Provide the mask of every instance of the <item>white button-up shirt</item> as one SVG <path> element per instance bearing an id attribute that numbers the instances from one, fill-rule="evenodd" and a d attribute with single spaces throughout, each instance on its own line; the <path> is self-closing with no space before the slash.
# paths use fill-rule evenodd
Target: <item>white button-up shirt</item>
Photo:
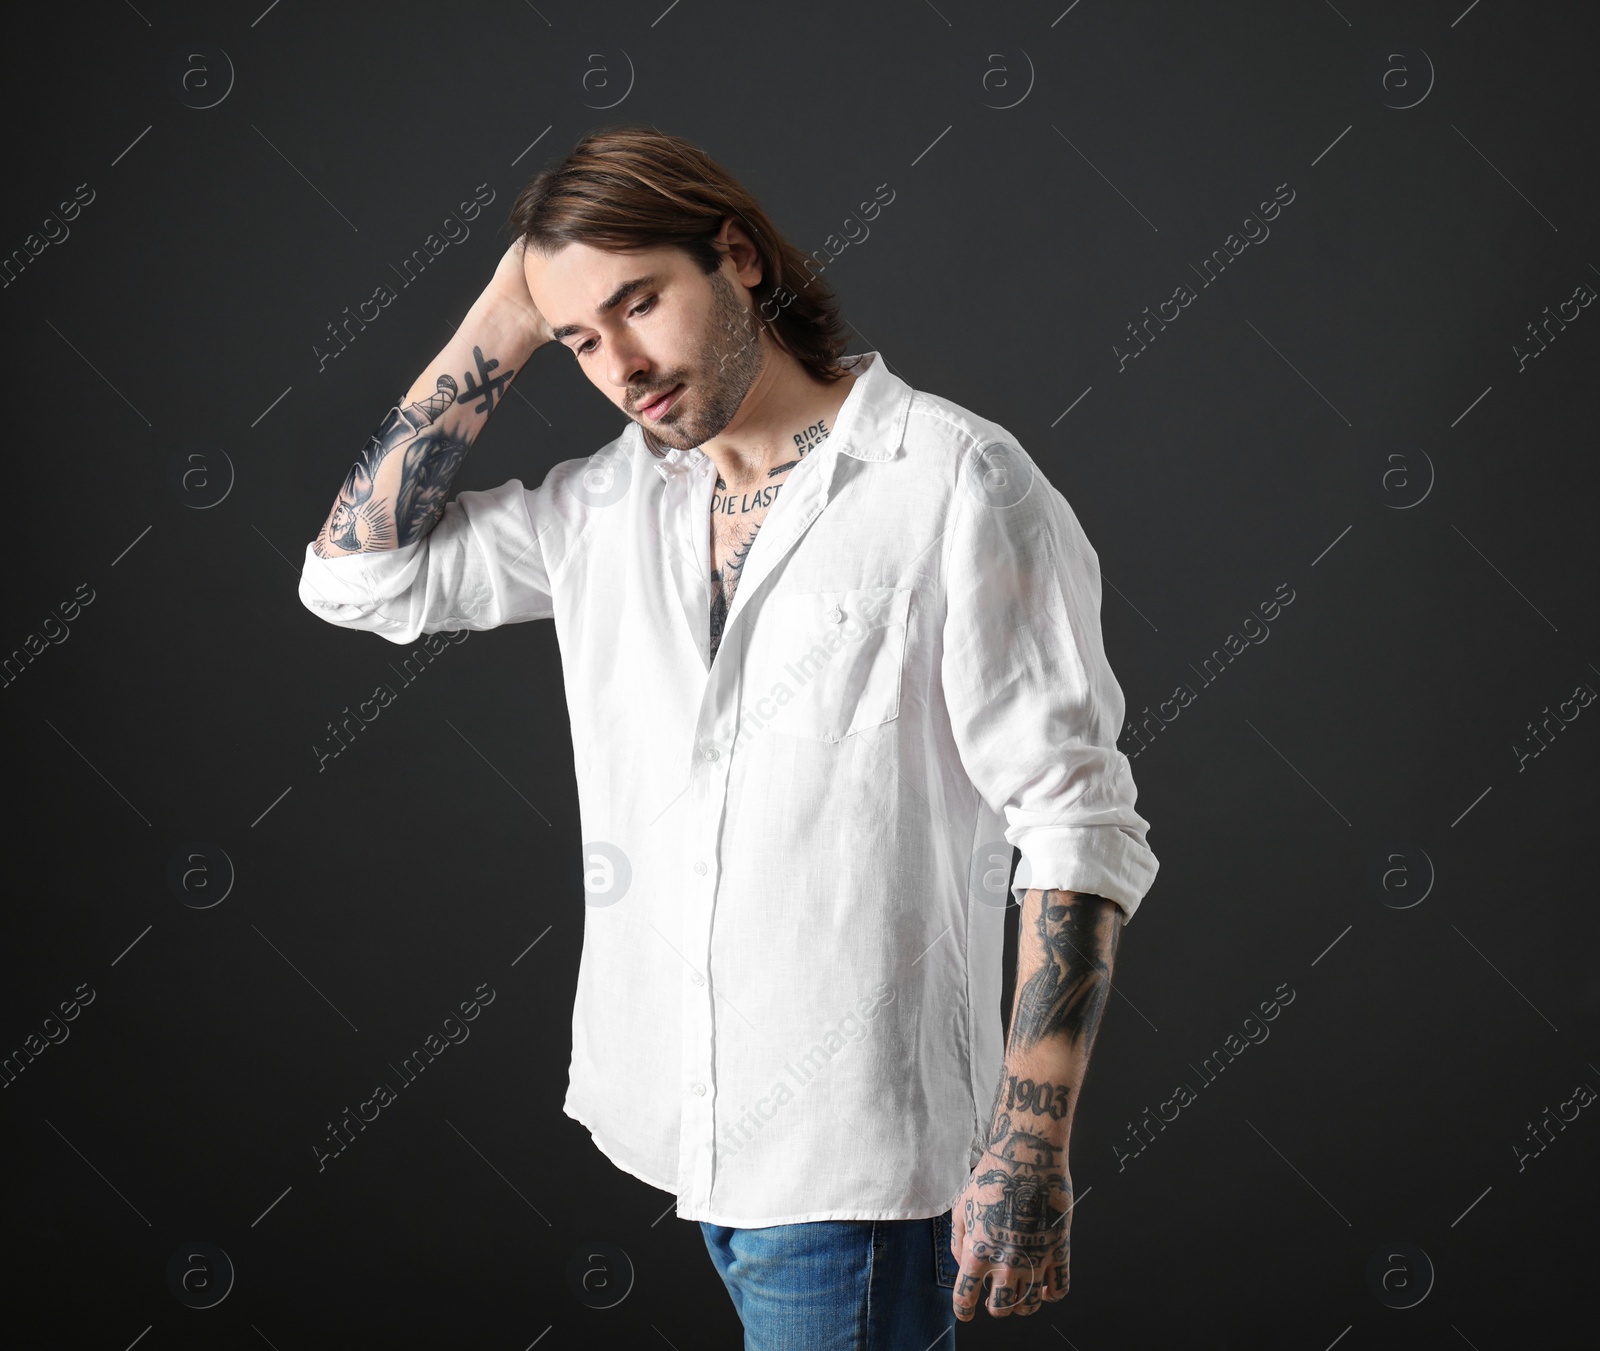
<path id="1" fill-rule="evenodd" d="M 299 597 L 324 620 L 407 644 L 426 633 L 553 617 L 563 662 L 583 838 L 584 924 L 566 1110 L 616 1165 L 677 1197 L 678 1216 L 741 1228 L 830 1219 L 912 1219 L 951 1207 L 981 1150 L 1002 1062 L 1001 971 L 1005 902 L 1036 886 L 1105 896 L 1130 917 L 1157 873 L 1127 758 L 1115 747 L 1125 705 L 1101 644 L 1099 562 L 1070 506 L 1002 426 L 908 385 L 867 352 L 828 437 L 792 469 L 748 553 L 715 660 L 710 659 L 712 460 L 699 449 L 651 455 L 637 423 L 590 457 L 557 463 L 539 486 L 460 492 L 430 534 L 399 549 L 320 559 L 307 544 Z M 1022 858 L 1008 887 L 1013 845 Z"/>

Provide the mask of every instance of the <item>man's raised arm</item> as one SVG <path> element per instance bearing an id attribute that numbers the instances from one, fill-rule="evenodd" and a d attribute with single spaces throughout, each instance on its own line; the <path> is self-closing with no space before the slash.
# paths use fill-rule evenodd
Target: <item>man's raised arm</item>
<path id="1" fill-rule="evenodd" d="M 551 339 L 549 327 L 533 303 L 524 278 L 520 239 L 505 252 L 491 281 L 472 306 L 452 338 L 373 433 L 353 464 L 311 549 L 323 559 L 397 549 L 427 535 L 441 518 L 453 479 L 466 452 L 532 352 Z"/>

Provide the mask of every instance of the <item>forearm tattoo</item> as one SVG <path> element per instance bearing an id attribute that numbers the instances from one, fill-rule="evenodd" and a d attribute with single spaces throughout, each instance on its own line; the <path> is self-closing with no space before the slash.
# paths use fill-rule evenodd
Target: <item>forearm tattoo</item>
<path id="1" fill-rule="evenodd" d="M 1101 897 L 1046 890 L 1041 895 L 1036 922 L 1037 950 L 1043 960 L 1018 990 L 1009 1037 L 1012 1048 L 1027 1049 L 1048 1038 L 1064 1035 L 1070 1048 L 1090 1049 L 1109 993 L 1111 968 L 1120 934 L 1116 904 Z"/>
<path id="2" fill-rule="evenodd" d="M 962 1305 L 982 1297 L 983 1280 L 992 1278 L 992 1309 L 1039 1306 L 1047 1283 L 1053 1300 L 1066 1292 L 1073 1190 L 1066 1164 L 1067 1137 L 1081 1073 L 1104 1008 L 1120 929 L 1118 907 L 1101 897 L 1045 889 L 1027 892 L 1024 914 L 1037 901 L 1032 933 L 1024 933 L 1020 960 L 1035 964 L 1017 989 L 1000 1083 L 982 1156 L 962 1200 L 967 1253 L 993 1265 L 958 1277 L 957 1301 Z M 1036 1078 L 1012 1072 L 1026 1064 L 1046 1077 Z M 1023 1062 L 1014 1057 L 1043 1043 L 1044 1049 Z"/>
<path id="3" fill-rule="evenodd" d="M 516 372 L 493 373 L 499 360 L 485 358 L 480 348 L 474 347 L 476 372 L 464 372 L 465 392 L 450 374 L 438 375 L 435 394 L 410 404 L 392 408 L 369 438 L 344 480 L 333 508 L 313 544 L 313 553 L 325 558 L 356 552 L 384 550 L 404 546 L 428 534 L 442 516 L 452 483 L 481 420 L 443 419 L 452 406 L 480 401 L 471 411 L 486 418 Z M 375 483 L 381 468 L 396 450 L 402 450 L 398 481 L 392 494 L 375 494 Z"/>
<path id="4" fill-rule="evenodd" d="M 465 440 L 435 428 L 427 428 L 406 443 L 395 507 L 398 545 L 404 545 L 430 532 L 443 513 L 450 487 L 468 448 Z"/>

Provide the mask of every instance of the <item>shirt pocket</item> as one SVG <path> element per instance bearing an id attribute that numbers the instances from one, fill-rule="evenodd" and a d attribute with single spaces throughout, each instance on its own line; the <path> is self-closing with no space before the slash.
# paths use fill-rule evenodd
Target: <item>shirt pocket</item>
<path id="1" fill-rule="evenodd" d="M 755 636 L 759 659 L 753 663 L 754 693 L 761 720 L 771 732 L 832 743 L 897 718 L 911 595 L 910 588 L 865 587 L 841 590 L 774 594 L 767 599 Z"/>

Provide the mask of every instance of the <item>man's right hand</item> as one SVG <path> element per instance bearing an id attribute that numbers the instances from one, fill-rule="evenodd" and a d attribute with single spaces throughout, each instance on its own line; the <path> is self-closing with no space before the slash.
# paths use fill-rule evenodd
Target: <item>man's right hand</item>
<path id="1" fill-rule="evenodd" d="M 490 282 L 490 288 L 503 300 L 525 316 L 541 346 L 553 340 L 551 328 L 535 304 L 528 289 L 525 270 L 525 239 L 519 237 L 504 253 Z"/>

